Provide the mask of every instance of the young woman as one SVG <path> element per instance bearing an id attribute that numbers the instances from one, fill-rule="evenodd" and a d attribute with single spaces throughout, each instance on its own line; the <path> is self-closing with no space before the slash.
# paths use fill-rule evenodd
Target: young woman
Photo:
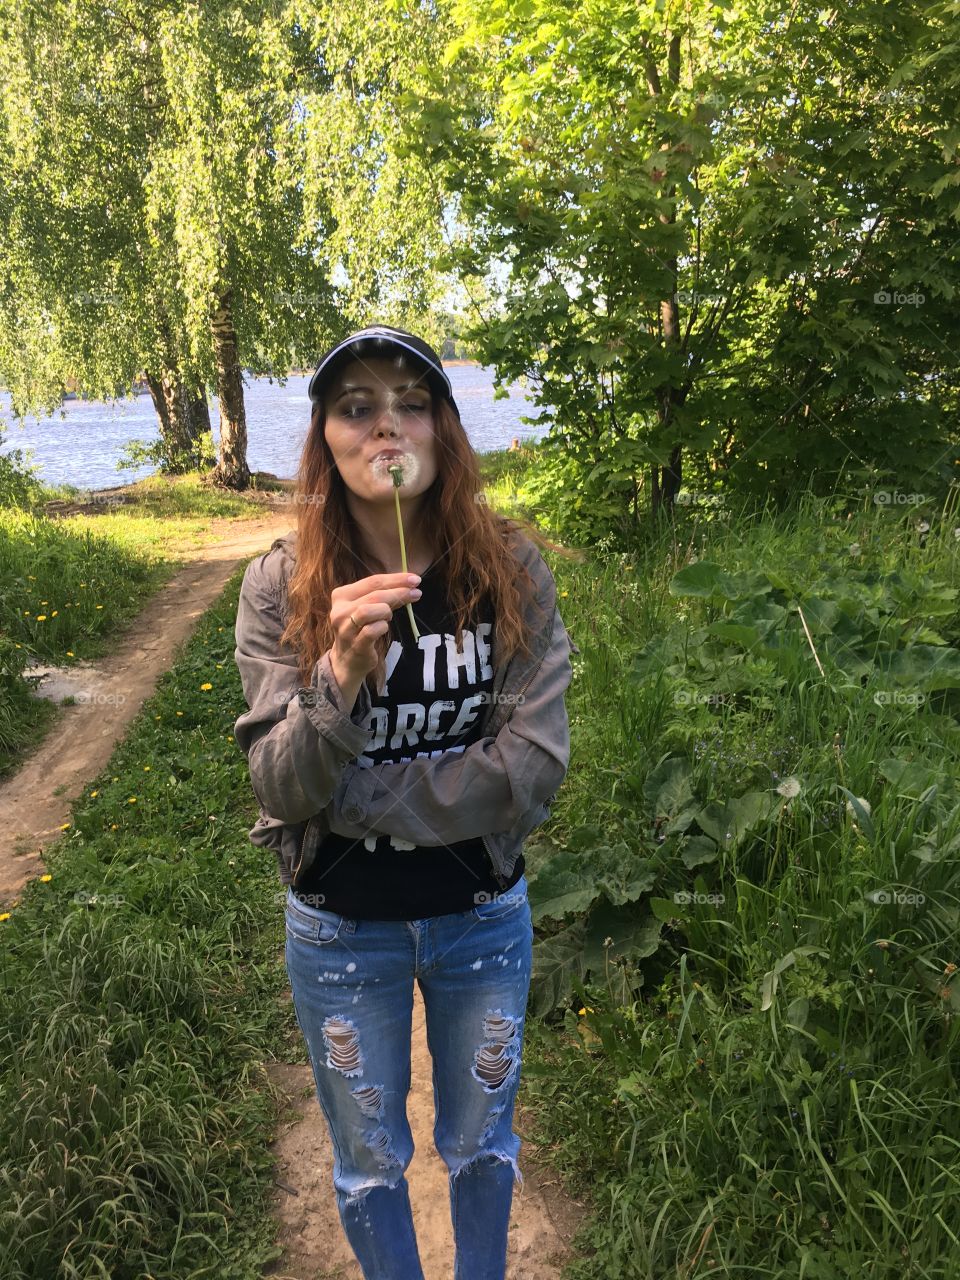
<path id="1" fill-rule="evenodd" d="M 508 1226 L 520 1140 L 512 1129 L 531 965 L 532 928 L 524 875 L 523 840 L 544 817 L 569 765 L 569 731 L 564 699 L 573 645 L 557 610 L 555 582 L 535 543 L 562 550 L 492 512 L 484 501 L 477 464 L 439 358 L 426 342 L 404 331 L 377 325 L 349 336 L 323 356 L 309 385 L 314 411 L 297 478 L 298 529 L 249 564 L 240 593 L 236 656 L 249 709 L 235 724 L 261 811 L 250 840 L 276 850 L 285 891 L 286 960 L 294 1001 L 335 1152 L 334 1187 L 344 1230 L 367 1280 L 415 1280 L 422 1275 L 404 1173 L 414 1150 L 406 1115 L 414 977 L 424 1001 L 436 1103 L 435 1143 L 449 1169 L 457 1280 L 500 1280 L 505 1272 Z M 400 504 L 409 574 L 403 572 L 391 464 L 401 466 Z"/>

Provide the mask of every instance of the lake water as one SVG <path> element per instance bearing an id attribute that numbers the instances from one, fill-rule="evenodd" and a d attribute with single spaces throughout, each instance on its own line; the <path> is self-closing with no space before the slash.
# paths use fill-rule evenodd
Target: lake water
<path id="1" fill-rule="evenodd" d="M 56 414 L 42 419 L 26 418 L 21 425 L 10 415 L 10 394 L 0 390 L 0 454 L 20 448 L 40 479 L 51 485 L 70 484 L 85 489 L 107 488 L 141 479 L 155 471 L 150 465 L 117 472 L 116 465 L 126 441 L 139 439 L 151 442 L 159 437 L 158 421 L 149 393 L 114 403 L 68 400 Z M 247 465 L 254 471 L 267 471 L 284 478 L 293 477 L 309 427 L 311 406 L 307 394 L 309 375 L 291 375 L 282 388 L 275 379 L 245 377 L 245 397 L 248 438 Z M 470 443 L 478 452 L 507 447 L 513 439 L 538 440 L 546 430 L 520 421 L 521 416 L 537 418 L 540 414 L 519 383 L 509 387 L 509 398 L 494 400 L 493 369 L 475 365 L 445 365 Z M 219 445 L 219 404 L 214 398 L 209 405 L 214 442 Z"/>

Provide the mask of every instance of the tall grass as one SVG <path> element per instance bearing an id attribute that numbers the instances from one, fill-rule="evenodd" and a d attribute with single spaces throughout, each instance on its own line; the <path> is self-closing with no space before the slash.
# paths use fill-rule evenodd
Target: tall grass
<path id="1" fill-rule="evenodd" d="M 164 677 L 101 776 L 91 781 L 62 838 L 47 854 L 48 874 L 33 882 L 0 925 L 3 1016 L 0 1032 L 0 1273 L 9 1280 L 49 1280 L 53 1277 L 255 1277 L 276 1254 L 266 1203 L 271 1164 L 265 1146 L 277 1110 L 263 1070 L 263 1058 L 301 1056 L 289 1007 L 283 1007 L 282 910 L 274 860 L 249 844 L 245 834 L 254 819 L 246 762 L 232 737 L 232 722 L 244 704 L 232 652 L 239 571 L 175 665 Z"/>
<path id="2" fill-rule="evenodd" d="M 578 1241 L 591 1255 L 565 1272 L 573 1280 L 711 1276 L 792 1277 L 955 1277 L 960 1244 L 955 1204 L 960 1190 L 959 987 L 960 857 L 960 724 L 956 668 L 959 520 L 950 506 L 924 530 L 910 517 L 872 506 L 803 500 L 795 513 L 747 512 L 698 521 L 692 511 L 633 556 L 610 556 L 592 571 L 559 560 L 555 567 L 565 621 L 581 648 L 568 698 L 573 740 L 572 764 L 549 829 L 555 848 L 580 824 L 595 822 L 607 841 L 628 840 L 641 860 L 669 848 L 655 896 L 638 905 L 662 920 L 661 947 L 645 960 L 618 959 L 591 975 L 572 1004 L 529 1026 L 522 1088 L 559 1166 L 595 1207 Z M 781 799 L 770 818 L 721 835 L 715 856 L 689 856 L 693 845 L 671 844 L 668 790 L 654 798 L 648 785 L 664 756 L 687 779 L 706 822 L 721 813 L 735 827 L 749 790 Z M 796 613 L 752 651 L 730 620 L 762 617 L 763 601 L 748 599 L 752 575 L 768 569 L 797 588 L 811 636 Z M 729 574 L 726 599 L 699 591 L 713 564 Z M 535 843 L 531 896 L 552 852 Z"/>

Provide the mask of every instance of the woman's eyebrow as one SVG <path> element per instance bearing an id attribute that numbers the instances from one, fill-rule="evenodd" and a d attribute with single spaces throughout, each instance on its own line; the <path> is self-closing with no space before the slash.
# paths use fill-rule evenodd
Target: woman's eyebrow
<path id="1" fill-rule="evenodd" d="M 351 392 L 356 391 L 373 392 L 374 388 L 357 384 L 347 384 L 335 399 L 338 401 Z M 423 389 L 422 385 L 420 381 L 411 381 L 406 383 L 397 385 L 392 389 L 397 393 L 402 393 L 411 389 Z"/>

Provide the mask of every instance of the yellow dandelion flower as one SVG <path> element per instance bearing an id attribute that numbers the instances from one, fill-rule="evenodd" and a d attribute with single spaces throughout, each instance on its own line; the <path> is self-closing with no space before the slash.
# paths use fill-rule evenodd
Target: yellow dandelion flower
<path id="1" fill-rule="evenodd" d="M 23 611 L 25 616 L 29 617 L 31 615 L 30 611 Z"/>
<path id="2" fill-rule="evenodd" d="M 35 581 L 35 579 L 34 575 L 27 575 L 28 579 L 34 581 Z"/>
<path id="3" fill-rule="evenodd" d="M 66 656 L 75 656 L 73 651 L 66 651 Z"/>
<path id="4" fill-rule="evenodd" d="M 160 720 L 161 718 L 162 717 L 158 714 L 154 716 L 156 720 Z"/>
<path id="5" fill-rule="evenodd" d="M 15 647 L 20 648 L 22 647 L 19 643 L 15 642 Z"/>
<path id="6" fill-rule="evenodd" d="M 93 790 L 95 791 L 90 792 L 90 798 L 94 798 L 99 794 L 98 790 Z"/>
<path id="7" fill-rule="evenodd" d="M 118 779 L 118 777 L 114 776 L 112 779 L 113 781 L 117 781 Z"/>
<path id="8" fill-rule="evenodd" d="M 216 663 L 215 665 L 217 669 L 222 669 L 223 665 L 222 663 Z"/>
<path id="9" fill-rule="evenodd" d="M 101 604 L 97 604 L 94 608 L 98 610 L 103 609 L 104 606 Z"/>
<path id="10" fill-rule="evenodd" d="M 174 713 L 178 716 L 183 716 L 184 713 L 181 711 L 177 711 Z"/>
<path id="11" fill-rule="evenodd" d="M 560 593 L 561 597 L 567 597 L 569 593 L 565 590 L 561 592 Z"/>
<path id="12" fill-rule="evenodd" d="M 137 802 L 137 798 L 136 796 L 132 796 L 128 798 L 128 803 L 135 803 Z"/>
<path id="13" fill-rule="evenodd" d="M 81 587 L 85 587 L 86 585 L 86 583 L 84 582 L 80 582 L 79 585 Z"/>
<path id="14" fill-rule="evenodd" d="M 113 822 L 110 826 L 111 831 L 112 830 L 116 830 L 118 828 L 118 824 L 114 823 Z"/>
<path id="15" fill-rule="evenodd" d="M 219 631 L 217 632 L 222 632 L 223 628 L 222 626 L 218 626 L 217 630 Z"/>
<path id="16" fill-rule="evenodd" d="M 147 765 L 148 766 L 143 766 L 144 771 L 149 771 L 151 770 L 151 766 Z"/>
<path id="17" fill-rule="evenodd" d="M 51 612 L 50 618 L 58 616 L 58 612 L 59 611 L 55 610 Z"/>
<path id="18" fill-rule="evenodd" d="M 64 830 L 68 829 L 71 825 L 70 821 L 60 825 L 60 830 Z"/>
<path id="19" fill-rule="evenodd" d="M 200 690 L 209 690 L 213 688 L 212 683 L 206 682 L 200 685 Z"/>
<path id="20" fill-rule="evenodd" d="M 39 877 L 41 882 L 49 882 L 52 878 L 51 874 L 47 873 Z"/>
<path id="21" fill-rule="evenodd" d="M 40 603 L 41 605 L 45 605 L 49 603 L 48 602 L 47 600 L 41 600 Z"/>
<path id="22" fill-rule="evenodd" d="M 41 621 L 46 620 L 47 615 L 37 615 L 36 621 Z"/>
<path id="23" fill-rule="evenodd" d="M 10 912 L 4 912 L 0 914 L 0 921 L 6 920 L 10 918 L 11 914 Z"/>

